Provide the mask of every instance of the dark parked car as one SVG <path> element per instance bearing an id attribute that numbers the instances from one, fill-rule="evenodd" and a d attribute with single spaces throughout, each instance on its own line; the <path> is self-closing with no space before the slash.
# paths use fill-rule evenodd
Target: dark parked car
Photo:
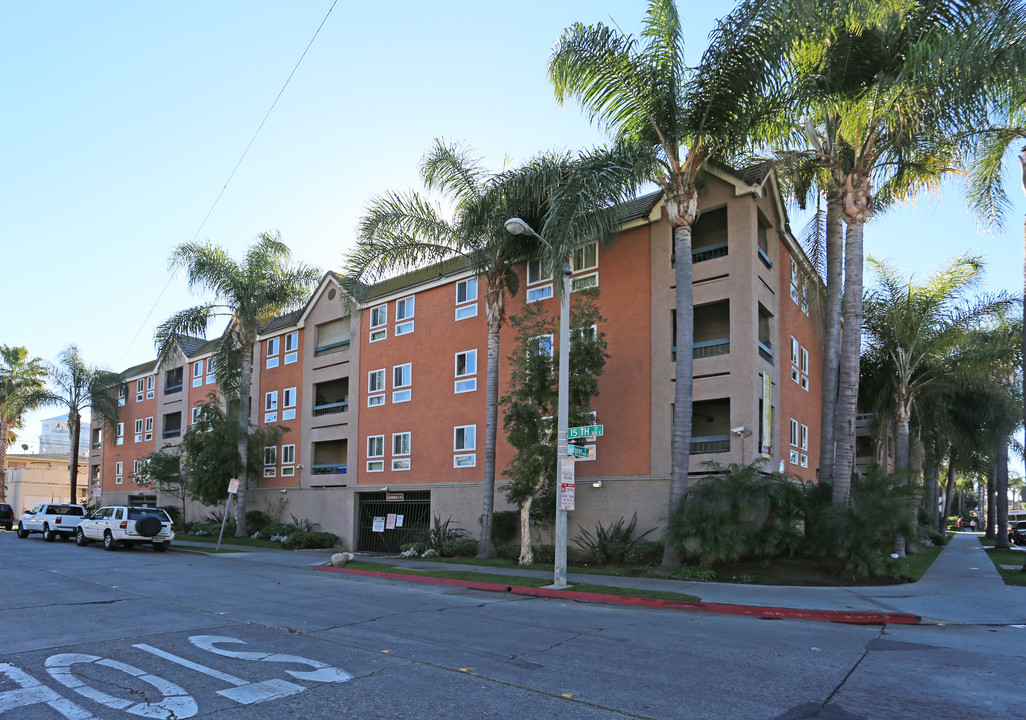
<path id="1" fill-rule="evenodd" d="M 1010 539 L 1014 544 L 1019 545 L 1026 546 L 1026 521 L 1019 521 L 1013 525 L 1010 535 Z"/>
<path id="2" fill-rule="evenodd" d="M 9 531 L 12 530 L 14 519 L 14 515 L 12 507 L 8 504 L 0 503 L 0 526 Z"/>

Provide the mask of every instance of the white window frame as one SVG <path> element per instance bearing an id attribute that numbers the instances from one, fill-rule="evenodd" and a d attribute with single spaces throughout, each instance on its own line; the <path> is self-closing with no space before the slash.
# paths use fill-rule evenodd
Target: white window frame
<path id="1" fill-rule="evenodd" d="M 280 473 L 281 477 L 294 477 L 296 468 L 297 467 L 290 465 L 286 466 L 282 466 L 280 469 Z"/>
<path id="2" fill-rule="evenodd" d="M 795 384 L 800 384 L 800 373 L 797 367 L 792 366 L 791 371 L 791 378 Z"/>
<path id="3" fill-rule="evenodd" d="M 453 468 L 472 468 L 476 467 L 476 453 L 467 453 L 465 454 L 456 454 L 453 458 Z"/>
<path id="4" fill-rule="evenodd" d="M 476 424 L 471 425 L 455 426 L 453 432 L 453 449 L 455 453 L 467 453 L 476 451 Z M 463 434 L 463 445 L 460 444 L 459 439 L 461 430 Z M 467 442 L 468 434 L 470 442 Z"/>
<path id="5" fill-rule="evenodd" d="M 193 377 L 192 384 L 193 387 L 200 387 L 203 383 L 203 361 L 201 360 L 194 363 L 192 377 Z"/>
<path id="6" fill-rule="evenodd" d="M 535 258 L 527 261 L 526 266 L 526 277 L 528 286 L 539 284 L 552 281 L 552 275 L 542 275 L 543 270 L 541 258 Z M 534 279 L 531 278 L 534 274 Z"/>
<path id="7" fill-rule="evenodd" d="M 599 276 L 598 271 L 575 277 L 571 279 L 571 292 L 576 292 L 585 289 L 599 286 Z M 595 282 L 584 282 L 593 279 Z"/>
<path id="8" fill-rule="evenodd" d="M 475 277 L 456 282 L 456 305 L 462 305 L 467 303 L 476 302 L 478 298 L 478 278 Z M 460 294 L 461 288 L 463 289 L 464 299 L 460 300 Z"/>
<path id="9" fill-rule="evenodd" d="M 202 406 L 196 406 L 191 409 L 191 424 L 196 424 L 200 418 L 200 414 L 202 410 Z"/>
<path id="10" fill-rule="evenodd" d="M 809 354 L 808 349 L 802 346 L 800 352 L 800 360 L 799 367 L 802 372 L 808 374 L 809 370 Z"/>
<path id="11" fill-rule="evenodd" d="M 146 379 L 146 398 L 151 399 L 155 397 L 155 380 L 156 376 L 151 376 Z"/>
<path id="12" fill-rule="evenodd" d="M 405 363 L 393 366 L 393 385 L 392 402 L 396 403 L 409 402 L 412 398 L 412 363 Z"/>
<path id="13" fill-rule="evenodd" d="M 123 476 L 123 462 L 118 460 L 115 464 L 115 476 Z"/>
<path id="14" fill-rule="evenodd" d="M 536 341 L 547 339 L 547 351 L 543 350 L 550 357 L 554 357 L 554 336 L 551 334 L 546 334 L 531 338 L 532 345 Z M 529 348 L 529 352 L 534 352 L 535 345 L 533 345 Z M 540 343 L 537 347 L 541 347 Z"/>
<path id="15" fill-rule="evenodd" d="M 370 325 L 369 342 L 377 342 L 387 338 L 388 306 L 385 304 L 374 307 L 370 309 Z"/>
<path id="16" fill-rule="evenodd" d="M 800 467 L 804 468 L 808 468 L 808 455 L 804 454 L 800 454 Z"/>
<path id="17" fill-rule="evenodd" d="M 282 421 L 295 419 L 296 415 L 297 393 L 297 386 L 283 389 L 282 404 Z"/>
<path id="18" fill-rule="evenodd" d="M 264 411 L 278 410 L 278 391 L 277 390 L 265 392 L 265 404 Z"/>
<path id="19" fill-rule="evenodd" d="M 478 316 L 478 307 L 477 303 L 471 303 L 473 304 L 462 305 L 455 308 L 455 320 L 456 322 Z"/>
<path id="20" fill-rule="evenodd" d="M 546 285 L 542 285 L 528 289 L 526 295 L 526 300 L 528 303 L 541 301 L 552 298 L 554 295 L 553 285 L 550 283 Z"/>
<path id="21" fill-rule="evenodd" d="M 153 437 L 154 417 L 146 417 L 145 420 L 145 428 L 144 441 L 151 441 Z"/>
<path id="22" fill-rule="evenodd" d="M 281 460 L 282 465 L 295 465 L 295 444 L 289 444 L 287 445 L 282 445 Z"/>
<path id="23" fill-rule="evenodd" d="M 207 358 L 207 367 L 206 384 L 211 384 L 216 381 L 215 370 L 216 362 L 216 358 L 212 356 L 212 357 Z"/>
<path id="24" fill-rule="evenodd" d="M 808 450 L 808 426 L 804 424 L 800 424 L 800 442 L 799 446 L 801 450 L 806 451 Z"/>
<path id="25" fill-rule="evenodd" d="M 790 445 L 793 447 L 798 447 L 799 441 L 799 424 L 797 420 L 793 418 L 790 418 Z"/>
<path id="26" fill-rule="evenodd" d="M 596 242 L 585 243 L 574 248 L 571 258 L 573 272 L 581 272 L 598 268 L 599 264 L 599 250 L 597 241 Z M 578 265 L 578 259 L 579 255 L 583 259 L 589 248 L 594 248 L 594 262 L 591 264 L 584 264 Z"/>
<path id="27" fill-rule="evenodd" d="M 383 406 L 385 404 L 386 390 L 387 392 L 386 367 L 368 372 L 368 386 L 367 407 Z M 380 383 L 374 381 L 376 376 L 380 381 Z"/>
<path id="28" fill-rule="evenodd" d="M 124 423 L 122 422 L 117 424 L 116 435 L 116 444 L 121 446 L 124 442 Z"/>
<path id="29" fill-rule="evenodd" d="M 277 446 L 265 446 L 264 448 L 263 461 L 264 467 L 278 464 L 277 463 Z"/>
<path id="30" fill-rule="evenodd" d="M 411 467 L 412 441 L 412 433 L 408 431 L 392 434 L 392 451 L 391 470 L 396 471 L 409 471 Z M 397 442 L 400 444 L 397 450 Z"/>
<path id="31" fill-rule="evenodd" d="M 384 472 L 384 435 L 367 436 L 366 458 L 367 458 L 366 466 L 367 472 Z M 380 443 L 379 448 L 375 449 L 380 451 L 372 451 L 372 442 Z"/>
<path id="32" fill-rule="evenodd" d="M 410 296 L 396 300 L 395 319 L 397 323 L 411 319 L 415 316 L 415 296 Z"/>
<path id="33" fill-rule="evenodd" d="M 136 381 L 136 401 L 140 402 L 144 400 L 145 384 L 144 379 L 141 378 Z"/>
<path id="34" fill-rule="evenodd" d="M 455 354 L 454 367 L 454 374 L 456 379 L 454 383 L 454 394 L 476 391 L 477 387 L 477 349 L 463 351 Z M 472 365 L 472 369 L 465 369 L 463 373 L 460 372 L 460 360 L 462 356 L 468 359 L 463 364 L 468 368 Z"/>
<path id="35" fill-rule="evenodd" d="M 141 459 L 137 459 L 133 461 L 133 476 L 137 476 L 141 475 L 143 463 Z"/>
<path id="36" fill-rule="evenodd" d="M 799 361 L 799 341 L 793 336 L 791 336 L 791 364 L 798 367 Z"/>
<path id="37" fill-rule="evenodd" d="M 298 350 L 298 331 L 294 331 L 285 335 L 285 352 L 288 353 Z"/>
<path id="38" fill-rule="evenodd" d="M 789 463 L 793 465 L 799 465 L 799 452 L 795 449 L 791 449 L 789 452 Z"/>
<path id="39" fill-rule="evenodd" d="M 123 383 L 119 385 L 118 398 L 118 405 L 123 406 L 127 403 L 127 384 Z"/>
<path id="40" fill-rule="evenodd" d="M 807 392 L 809 391 L 809 378 L 805 375 L 801 375 L 799 384 L 801 388 Z"/>

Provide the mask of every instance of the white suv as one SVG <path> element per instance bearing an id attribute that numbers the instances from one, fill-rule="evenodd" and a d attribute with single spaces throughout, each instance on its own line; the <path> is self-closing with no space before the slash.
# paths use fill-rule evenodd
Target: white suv
<path id="1" fill-rule="evenodd" d="M 165 551 L 174 537 L 174 526 L 168 514 L 162 509 L 151 507 L 123 506 L 110 506 L 101 508 L 85 519 L 77 526 L 76 543 L 80 546 L 84 546 L 95 540 L 102 541 L 105 549 L 111 551 L 123 545 L 130 546 L 141 544 L 151 544 L 154 550 L 160 552 Z"/>

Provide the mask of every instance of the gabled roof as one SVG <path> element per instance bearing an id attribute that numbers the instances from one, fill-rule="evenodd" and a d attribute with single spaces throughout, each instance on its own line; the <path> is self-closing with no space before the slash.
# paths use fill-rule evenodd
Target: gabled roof
<path id="1" fill-rule="evenodd" d="M 121 378 L 126 379 L 139 375 L 150 374 L 156 370 L 157 362 L 156 360 L 152 360 L 145 363 L 140 364 L 127 369 L 120 374 Z"/>
<path id="2" fill-rule="evenodd" d="M 625 224 L 632 221 L 641 220 L 646 220 L 663 196 L 663 192 L 661 190 L 635 198 L 627 202 L 621 204 L 618 209 L 620 217 L 620 222 Z"/>
<path id="3" fill-rule="evenodd" d="M 366 295 L 361 299 L 367 301 L 393 294 L 407 288 L 411 288 L 436 279 L 467 271 L 470 267 L 470 259 L 465 256 L 453 258 L 391 278 L 387 279 L 366 287 Z"/>
<path id="4" fill-rule="evenodd" d="M 260 327 L 258 331 L 258 335 L 266 335 L 281 329 L 296 325 L 303 313 L 305 308 L 304 304 L 304 308 L 298 309 L 272 319 Z"/>
<path id="5" fill-rule="evenodd" d="M 204 338 L 185 336 L 179 344 L 180 348 L 186 357 L 190 357 L 209 342 Z"/>

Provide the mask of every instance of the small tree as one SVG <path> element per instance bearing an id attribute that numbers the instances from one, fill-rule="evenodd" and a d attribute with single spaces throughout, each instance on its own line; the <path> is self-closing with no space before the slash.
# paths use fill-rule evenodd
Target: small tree
<path id="1" fill-rule="evenodd" d="M 161 493 L 173 496 L 181 501 L 182 515 L 182 524 L 186 525 L 186 502 L 189 492 L 189 477 L 183 470 L 181 460 L 181 446 L 166 446 L 161 449 L 150 454 L 143 458 L 140 471 L 132 476 L 133 481 L 140 487 L 152 488 Z"/>
<path id="2" fill-rule="evenodd" d="M 0 502 L 4 502 L 6 486 L 5 479 L 7 447 L 14 441 L 13 428 L 19 427 L 24 413 L 34 408 L 38 401 L 36 397 L 43 388 L 44 369 L 40 360 L 36 359 L 29 360 L 27 348 L 4 346 L 0 346 Z"/>
<path id="3" fill-rule="evenodd" d="M 237 448 L 240 429 L 234 418 L 225 412 L 213 393 L 202 406 L 197 421 L 186 431 L 180 448 L 185 457 L 183 473 L 189 479 L 187 492 L 190 497 L 210 506 L 220 505 L 227 497 L 227 487 L 230 479 L 238 477 L 242 464 Z M 289 429 L 283 426 L 266 426 L 248 433 L 247 472 L 250 477 L 256 477 L 262 461 L 264 447 L 277 444 L 282 433 Z"/>
<path id="4" fill-rule="evenodd" d="M 557 453 L 556 418 L 558 391 L 555 337 L 556 321 L 537 303 L 529 303 L 510 321 L 517 332 L 517 341 L 510 359 L 513 369 L 509 392 L 502 399 L 506 437 L 517 453 L 505 469 L 510 480 L 505 498 L 519 507 L 521 518 L 521 550 L 519 564 L 525 565 L 533 563 L 530 529 L 531 517 L 549 519 L 553 511 Z M 597 307 L 598 289 L 591 289 L 573 294 L 571 306 L 571 335 L 569 377 L 569 426 L 592 424 L 595 418 L 590 405 L 591 398 L 598 395 L 598 377 L 602 374 L 607 357 L 605 335 L 598 328 L 603 319 Z M 534 510 L 534 500 L 551 499 L 538 511 Z"/>

